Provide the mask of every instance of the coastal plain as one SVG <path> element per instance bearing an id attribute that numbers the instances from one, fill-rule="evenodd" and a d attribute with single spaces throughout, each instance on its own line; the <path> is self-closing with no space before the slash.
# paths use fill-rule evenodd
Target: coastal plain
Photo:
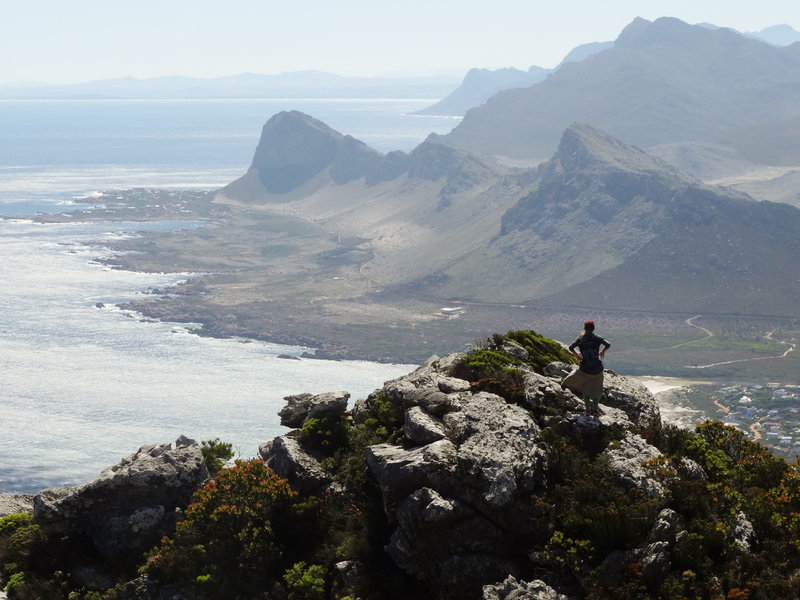
<path id="1" fill-rule="evenodd" d="M 269 205 L 256 207 L 226 201 L 213 191 L 129 189 L 87 198 L 85 209 L 36 217 L 41 222 L 185 220 L 188 226 L 169 232 L 149 232 L 112 242 L 116 257 L 108 260 L 113 267 L 146 272 L 193 273 L 183 283 L 169 289 L 152 289 L 144 298 L 123 306 L 147 318 L 201 324 L 199 335 L 247 338 L 312 347 L 319 358 L 411 363 L 482 343 L 491 333 L 530 328 L 568 344 L 576 335 L 584 318 L 594 318 L 613 345 L 606 367 L 625 374 L 679 377 L 694 381 L 775 381 L 800 384 L 800 358 L 795 346 L 798 335 L 793 320 L 777 317 L 601 310 L 520 304 L 476 302 L 425 295 L 424 290 L 385 289 L 363 274 L 363 265 L 370 260 L 370 251 L 359 238 L 343 239 L 311 221 L 269 210 Z"/>

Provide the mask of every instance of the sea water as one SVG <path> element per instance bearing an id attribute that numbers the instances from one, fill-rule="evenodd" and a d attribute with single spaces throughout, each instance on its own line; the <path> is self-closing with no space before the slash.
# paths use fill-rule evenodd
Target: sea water
<path id="1" fill-rule="evenodd" d="M 38 224 L 19 216 L 64 209 L 76 197 L 93 191 L 134 187 L 211 188 L 222 186 L 246 171 L 264 122 L 278 110 L 299 109 L 383 151 L 410 150 L 432 132 L 444 133 L 456 124 L 451 120 L 412 116 L 408 113 L 430 104 L 431 100 L 340 101 L 192 101 L 0 102 L 0 215 L 15 217 L 0 220 L 0 492 L 33 493 L 50 486 L 82 483 L 144 444 L 171 442 L 181 434 L 200 440 L 218 438 L 233 444 L 241 458 L 257 456 L 258 445 L 285 431 L 276 416 L 287 394 L 347 390 L 353 399 L 365 396 L 388 380 L 408 372 L 413 365 L 391 365 L 356 361 L 290 360 L 314 349 L 240 340 L 208 339 L 190 333 L 193 326 L 151 322 L 115 307 L 151 289 L 171 285 L 193 274 L 148 274 L 108 269 L 98 260 L 109 253 L 103 242 L 139 231 L 198 226 L 192 223 L 98 223 Z"/>

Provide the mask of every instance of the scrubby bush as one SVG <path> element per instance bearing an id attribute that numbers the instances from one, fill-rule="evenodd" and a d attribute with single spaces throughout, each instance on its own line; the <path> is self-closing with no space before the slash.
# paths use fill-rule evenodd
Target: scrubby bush
<path id="1" fill-rule="evenodd" d="M 575 363 L 576 359 L 561 345 L 530 330 L 524 331 L 511 331 L 504 335 L 494 334 L 478 345 L 454 365 L 451 371 L 451 375 L 471 382 L 473 390 L 490 392 L 502 396 L 510 403 L 521 403 L 524 399 L 524 368 L 529 368 L 541 374 L 547 364 L 556 361 Z M 520 346 L 528 353 L 528 358 L 524 360 L 505 351 L 504 346 L 508 342 L 512 342 Z"/>
<path id="2" fill-rule="evenodd" d="M 160 546 L 149 554 L 144 571 L 158 579 L 182 583 L 208 598 L 231 597 L 252 592 L 267 582 L 278 579 L 294 552 L 303 551 L 302 543 L 313 529 L 316 518 L 316 503 L 302 501 L 285 480 L 279 477 L 259 460 L 239 461 L 233 467 L 221 470 L 215 478 L 197 491 L 173 535 L 165 538 Z"/>
<path id="3" fill-rule="evenodd" d="M 210 475 L 215 475 L 234 455 L 233 447 L 231 443 L 223 442 L 218 438 L 211 440 L 206 440 L 201 442 L 201 451 Z"/>

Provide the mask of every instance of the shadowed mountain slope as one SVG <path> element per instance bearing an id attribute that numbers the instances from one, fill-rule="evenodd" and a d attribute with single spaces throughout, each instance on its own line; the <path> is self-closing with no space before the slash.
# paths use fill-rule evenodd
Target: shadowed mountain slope
<path id="1" fill-rule="evenodd" d="M 480 153 L 541 160 L 552 154 L 564 129 L 575 121 L 588 123 L 630 143 L 643 147 L 682 141 L 717 141 L 728 138 L 736 148 L 736 132 L 744 128 L 756 128 L 800 117 L 800 43 L 787 47 L 775 47 L 727 29 L 713 29 L 689 25 L 673 18 L 662 18 L 653 22 L 637 19 L 626 27 L 610 49 L 593 55 L 580 62 L 566 64 L 543 81 L 528 88 L 503 91 L 483 105 L 469 111 L 460 125 L 444 138 L 447 143 Z M 782 160 L 800 160 L 800 150 L 795 149 Z M 758 148 L 751 145 L 750 150 L 757 154 Z"/>
<path id="2" fill-rule="evenodd" d="M 574 125 L 565 131 L 555 157 L 539 167 L 532 189 L 503 215 L 499 235 L 486 247 L 449 271 L 448 292 L 478 296 L 483 300 L 531 301 L 553 305 L 658 310 L 688 310 L 758 314 L 794 314 L 800 286 L 795 267 L 800 260 L 800 210 L 786 205 L 756 201 L 744 194 L 704 185 L 662 161 L 586 125 Z M 469 273 L 481 273 L 483 285 Z"/>

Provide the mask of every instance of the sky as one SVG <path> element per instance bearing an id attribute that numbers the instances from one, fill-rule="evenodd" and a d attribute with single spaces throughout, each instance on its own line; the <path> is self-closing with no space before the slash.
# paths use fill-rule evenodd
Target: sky
<path id="1" fill-rule="evenodd" d="M 800 0 L 791 0 L 523 0 L 0 0 L 0 84 L 25 82 L 70 83 L 129 76 L 140 78 L 175 75 L 205 78 L 245 73 L 275 74 L 294 71 L 315 70 L 350 76 L 464 74 L 469 68 L 554 67 L 574 47 L 587 42 L 612 40 L 637 16 L 652 20 L 666 15 L 692 23 L 709 23 L 748 32 L 783 23 L 800 30 Z"/>

